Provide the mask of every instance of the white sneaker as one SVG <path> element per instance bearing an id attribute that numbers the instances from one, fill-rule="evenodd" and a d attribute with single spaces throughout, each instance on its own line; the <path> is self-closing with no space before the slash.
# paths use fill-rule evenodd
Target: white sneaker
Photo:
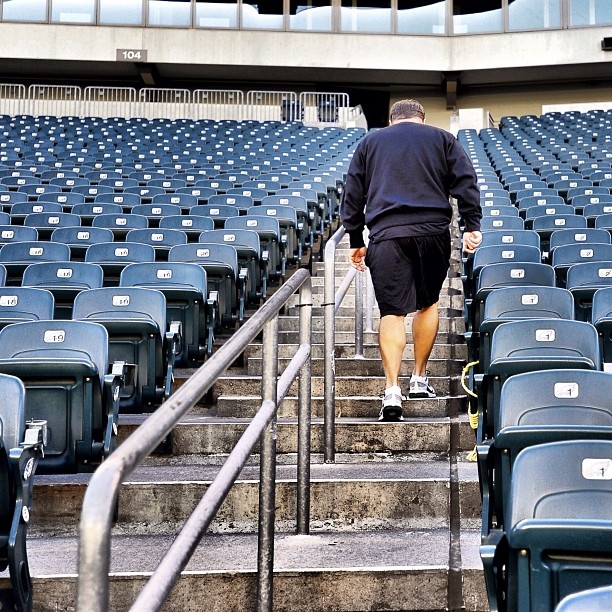
<path id="1" fill-rule="evenodd" d="M 399 387 L 395 386 L 385 390 L 379 415 L 379 421 L 403 421 L 402 410 L 402 401 L 404 398 Z"/>
<path id="2" fill-rule="evenodd" d="M 410 385 L 408 397 L 412 399 L 419 398 L 436 398 L 436 392 L 430 384 L 427 376 L 423 377 L 412 375 L 410 381 Z"/>

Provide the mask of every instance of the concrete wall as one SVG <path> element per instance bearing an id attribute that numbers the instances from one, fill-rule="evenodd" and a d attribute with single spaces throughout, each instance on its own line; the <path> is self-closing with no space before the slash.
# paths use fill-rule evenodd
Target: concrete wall
<path id="1" fill-rule="evenodd" d="M 0 23 L 0 58 L 38 59 L 95 62 L 115 62 L 117 49 L 147 49 L 149 63 L 186 65 L 193 64 L 259 66 L 326 68 L 350 70 L 378 70 L 381 74 L 380 81 L 385 82 L 384 72 L 400 71 L 405 74 L 452 71 L 484 70 L 612 62 L 612 55 L 601 50 L 600 40 L 609 34 L 609 28 L 599 28 L 523 33 L 446 37 L 430 37 L 253 31 L 179 30 L 175 29 Z"/>

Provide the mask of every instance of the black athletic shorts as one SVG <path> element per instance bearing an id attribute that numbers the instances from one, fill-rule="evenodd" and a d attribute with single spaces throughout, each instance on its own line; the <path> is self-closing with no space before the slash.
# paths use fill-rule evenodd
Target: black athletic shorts
<path id="1" fill-rule="evenodd" d="M 450 233 L 448 230 L 442 233 L 433 235 L 396 238 L 369 243 L 365 260 L 365 264 L 370 270 L 376 298 L 379 306 L 381 316 L 392 315 L 405 315 L 435 304 L 438 300 L 441 289 L 448 272 L 451 248 Z"/>

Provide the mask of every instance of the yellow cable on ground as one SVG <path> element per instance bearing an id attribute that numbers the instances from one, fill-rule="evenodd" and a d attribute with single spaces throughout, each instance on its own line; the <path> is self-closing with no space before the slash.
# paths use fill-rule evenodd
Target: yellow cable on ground
<path id="1" fill-rule="evenodd" d="M 475 431 L 478 427 L 478 412 L 477 407 L 472 411 L 472 406 L 473 402 L 469 398 L 478 398 L 477 394 L 467 387 L 465 383 L 465 377 L 471 368 L 479 364 L 479 361 L 474 361 L 467 364 L 462 370 L 461 383 L 462 387 L 468 395 L 468 417 L 470 426 Z M 474 462 L 477 460 L 476 446 L 466 457 L 467 461 Z"/>

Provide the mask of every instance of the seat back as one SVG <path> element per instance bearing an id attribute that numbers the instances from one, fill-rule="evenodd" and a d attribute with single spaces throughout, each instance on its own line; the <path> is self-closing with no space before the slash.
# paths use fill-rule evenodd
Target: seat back
<path id="1" fill-rule="evenodd" d="M 524 221 L 521 217 L 512 215 L 503 215 L 499 216 L 495 216 L 483 217 L 481 220 L 481 230 L 482 232 L 494 230 L 520 229 L 524 229 Z"/>
<path id="2" fill-rule="evenodd" d="M 73 302 L 77 294 L 85 289 L 101 288 L 103 284 L 103 272 L 101 267 L 95 264 L 82 262 L 69 262 L 44 262 L 32 264 L 25 269 L 22 280 L 22 286 L 46 289 L 52 292 L 55 299 L 55 319 L 67 319 L 71 318 Z"/>
<path id="3" fill-rule="evenodd" d="M 176 357 L 176 364 L 182 366 L 195 365 L 203 359 L 206 352 L 208 340 L 212 338 L 213 329 L 209 329 L 207 321 L 207 302 L 208 292 L 206 271 L 198 264 L 179 262 L 158 262 L 154 263 L 136 263 L 128 265 L 121 273 L 119 287 L 141 287 L 159 289 L 166 296 L 166 318 L 167 322 L 178 321 L 182 325 L 182 343 L 180 352 Z"/>
<path id="4" fill-rule="evenodd" d="M 70 249 L 67 245 L 60 243 L 41 241 L 26 241 L 22 242 L 12 242 L 6 244 L 0 248 L 0 260 L 7 270 L 6 285 L 20 285 L 23 272 L 28 265 L 45 261 L 70 261 Z"/>
<path id="5" fill-rule="evenodd" d="M 38 231 L 32 227 L 27 227 L 20 225 L 2 224 L 0 227 L 0 246 L 12 242 L 38 241 Z"/>
<path id="6" fill-rule="evenodd" d="M 83 261 L 88 248 L 93 244 L 104 242 L 112 242 L 114 238 L 112 231 L 106 228 L 81 227 L 63 227 L 55 229 L 51 235 L 50 241 L 66 244 L 70 247 L 72 261 Z"/>
<path id="7" fill-rule="evenodd" d="M 144 215 L 122 214 L 101 214 L 94 217 L 92 221 L 92 226 L 111 229 L 116 239 L 123 240 L 127 234 L 131 229 L 144 228 L 148 228 L 148 220 Z"/>
<path id="8" fill-rule="evenodd" d="M 567 272 L 566 283 L 567 288 L 571 291 L 574 297 L 575 309 L 575 318 L 583 321 L 587 321 L 591 320 L 591 308 L 593 296 L 596 290 L 612 285 L 612 260 L 604 261 L 577 263 L 570 266 Z"/>
<path id="9" fill-rule="evenodd" d="M 104 433 L 107 422 L 107 413 L 103 406 L 103 386 L 108 364 L 108 335 L 103 326 L 94 323 L 75 321 L 33 321 L 9 325 L 0 330 L 0 372 L 16 376 L 22 380 L 26 389 L 26 419 L 47 420 L 49 435 L 44 457 L 39 464 L 40 472 L 71 472 L 90 469 L 103 458 L 104 446 Z"/>
<path id="10" fill-rule="evenodd" d="M 480 341 L 479 360 L 479 371 L 486 372 L 490 361 L 490 347 L 492 332 L 500 325 L 506 322 L 523 319 L 548 318 L 574 319 L 574 302 L 571 293 L 565 289 L 552 286 L 509 286 L 497 288 L 489 294 L 484 304 L 482 319 L 478 328 Z"/>
<path id="11" fill-rule="evenodd" d="M 54 316 L 55 303 L 53 294 L 49 291 L 45 289 L 29 287 L 0 287 L 0 326 L 3 327 L 9 324 L 26 321 L 45 320 L 51 320 Z"/>
<path id="12" fill-rule="evenodd" d="M 575 244 L 562 245 L 554 249 L 551 258 L 551 263 L 555 271 L 557 286 L 564 287 L 566 283 L 567 272 L 569 267 L 577 263 L 600 261 L 612 261 L 612 244 L 599 243 L 587 244 Z"/>
<path id="13" fill-rule="evenodd" d="M 167 259 L 167 253 L 171 247 L 180 244 L 187 244 L 188 239 L 186 232 L 178 229 L 152 228 L 143 228 L 139 229 L 130 230 L 126 236 L 126 242 L 141 243 L 151 245 L 155 250 L 157 259 Z"/>
<path id="14" fill-rule="evenodd" d="M 151 245 L 131 242 L 108 242 L 93 244 L 86 250 L 85 261 L 89 263 L 96 263 L 100 265 L 104 272 L 104 280 L 105 286 L 115 286 L 118 284 L 121 271 L 127 264 L 138 262 L 151 262 L 155 261 L 155 250 Z"/>
<path id="15" fill-rule="evenodd" d="M 121 410 L 127 412 L 143 412 L 160 403 L 164 396 L 164 376 L 166 368 L 164 348 L 164 335 L 166 331 L 166 301 L 163 293 L 157 290 L 137 287 L 87 289 L 78 294 L 74 300 L 73 319 L 92 321 L 104 325 L 109 335 L 109 364 L 119 360 L 134 366 L 133 373 L 122 390 L 120 405 Z"/>
<path id="16" fill-rule="evenodd" d="M 612 609 L 612 586 L 606 586 L 598 588 L 583 590 L 564 597 L 555 608 L 555 612 L 607 612 Z"/>
<path id="17" fill-rule="evenodd" d="M 24 406 L 25 394 L 25 389 L 22 382 L 16 377 L 0 373 L 0 394 L 5 400 L 0 403 L 0 442 L 7 454 L 10 449 L 18 447 L 23 440 L 26 419 Z M 7 512 L 9 508 L 4 504 L 7 500 L 3 496 L 3 502 L 0 506 L 0 517 L 1 533 L 7 536 L 7 518 L 9 528 L 13 513 Z"/>
<path id="18" fill-rule="evenodd" d="M 612 286 L 595 290 L 592 299 L 592 310 L 590 319 L 600 335 L 602 351 L 602 356 L 605 370 L 609 369 L 612 362 Z"/>
<path id="19" fill-rule="evenodd" d="M 599 370 L 601 365 L 599 342 L 595 328 L 591 324 L 573 320 L 549 319 L 532 319 L 508 322 L 497 327 L 493 332 L 491 344 L 491 361 L 488 373 L 498 377 L 502 382 L 510 376 L 520 372 L 543 369 L 568 368 Z"/>
<path id="20" fill-rule="evenodd" d="M 522 450 L 515 461 L 510 488 L 507 539 L 510 550 L 510 564 L 515 570 L 515 587 L 508 589 L 509 609 L 532 609 L 552 610 L 563 597 L 581 590 L 609 585 L 612 580 L 612 545 L 611 541 L 612 523 L 609 510 L 612 505 L 612 440 L 573 440 L 536 445 Z M 550 469 L 562 465 L 564 469 Z"/>
<path id="21" fill-rule="evenodd" d="M 550 237 L 549 249 L 552 257 L 552 252 L 556 247 L 568 244 L 591 244 L 596 243 L 611 244 L 611 237 L 608 230 L 591 228 L 584 228 L 582 229 L 563 229 L 554 231 Z"/>
<path id="22" fill-rule="evenodd" d="M 222 322 L 229 325 L 237 314 L 238 306 L 238 282 L 239 274 L 238 257 L 236 249 L 228 244 L 200 243 L 179 245 L 171 248 L 168 255 L 168 262 L 181 262 L 196 263 L 204 267 L 207 273 L 207 280 L 209 288 L 213 287 L 219 292 L 219 309 Z"/>

